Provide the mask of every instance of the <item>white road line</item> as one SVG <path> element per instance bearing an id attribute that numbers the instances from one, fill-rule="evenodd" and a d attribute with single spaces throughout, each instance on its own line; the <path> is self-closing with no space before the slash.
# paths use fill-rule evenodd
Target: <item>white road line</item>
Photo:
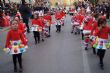
<path id="1" fill-rule="evenodd" d="M 84 48 L 83 43 L 81 40 L 82 53 L 83 55 L 83 63 L 84 69 L 84 73 L 90 73 L 90 69 L 87 56 L 87 53 Z"/>

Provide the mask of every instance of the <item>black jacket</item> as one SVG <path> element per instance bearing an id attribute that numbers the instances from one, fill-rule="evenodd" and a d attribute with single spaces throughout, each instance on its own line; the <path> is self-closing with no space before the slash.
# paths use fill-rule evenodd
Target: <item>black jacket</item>
<path id="1" fill-rule="evenodd" d="M 21 5 L 19 9 L 20 12 L 23 18 L 29 18 L 31 13 L 31 9 L 26 5 Z"/>

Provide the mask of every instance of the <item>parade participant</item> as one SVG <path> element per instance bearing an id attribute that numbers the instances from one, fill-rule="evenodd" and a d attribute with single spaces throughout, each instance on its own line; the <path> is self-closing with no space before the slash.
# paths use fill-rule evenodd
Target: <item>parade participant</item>
<path id="1" fill-rule="evenodd" d="M 58 10 L 57 12 L 56 10 L 55 17 L 56 21 L 57 19 L 61 19 L 62 17 L 60 13 L 60 10 Z"/>
<path id="2" fill-rule="evenodd" d="M 73 16 L 75 9 L 71 8 L 70 7 L 69 12 L 70 16 Z"/>
<path id="3" fill-rule="evenodd" d="M 25 23 L 24 24 L 22 19 L 19 19 L 21 18 L 17 16 L 16 18 L 15 16 L 15 20 L 18 22 L 19 26 L 18 24 L 19 31 L 20 29 L 24 34 L 26 32 L 26 28 Z"/>
<path id="4" fill-rule="evenodd" d="M 75 15 L 71 18 L 72 30 L 71 32 L 72 34 L 75 28 L 77 29 L 77 26 L 80 26 L 79 17 L 79 16 L 76 12 Z M 77 34 L 77 32 L 79 31 L 75 30 L 75 34 Z"/>
<path id="5" fill-rule="evenodd" d="M 62 9 L 60 13 L 61 17 L 61 23 L 63 27 L 64 25 L 65 16 L 66 16 L 63 10 Z"/>
<path id="6" fill-rule="evenodd" d="M 86 12 L 84 8 L 81 8 L 80 12 L 78 12 L 79 16 L 78 17 L 80 25 L 80 28 L 79 28 L 81 32 L 82 37 L 82 41 L 84 39 L 84 35 L 82 31 L 83 31 L 84 24 L 84 20 L 86 17 L 86 13 L 84 12 Z"/>
<path id="7" fill-rule="evenodd" d="M 28 43 L 26 36 L 26 27 L 25 22 L 24 24 L 22 18 L 18 16 L 19 17 L 15 17 L 15 19 L 18 23 L 18 29 L 21 30 L 22 33 L 24 38 L 25 42 Z M 21 19 L 20 20 L 20 18 L 21 18 Z"/>
<path id="8" fill-rule="evenodd" d="M 20 51 L 14 50 L 13 50 L 14 49 L 9 46 L 11 46 L 13 41 L 21 41 L 22 44 L 27 45 L 23 38 L 22 32 L 18 29 L 18 22 L 14 20 L 11 22 L 11 28 L 8 32 L 8 33 L 6 41 L 6 46 L 4 47 L 10 47 L 10 51 L 11 50 L 13 51 L 11 52 L 12 54 L 14 67 L 14 72 L 17 72 L 17 60 L 18 58 L 19 68 L 20 68 L 19 71 L 22 72 L 23 71 L 22 62 L 22 53 Z M 14 45 L 16 45 L 15 42 Z"/>
<path id="9" fill-rule="evenodd" d="M 44 15 L 44 19 L 46 20 L 48 29 L 49 31 L 49 38 L 50 36 L 51 26 L 52 22 L 52 18 L 49 12 L 48 13 Z"/>
<path id="10" fill-rule="evenodd" d="M 60 32 L 61 30 L 61 21 L 62 15 L 60 14 L 60 10 L 56 12 L 55 15 L 55 17 L 56 21 L 55 19 L 56 29 L 57 29 L 56 32 Z"/>
<path id="11" fill-rule="evenodd" d="M 5 26 L 7 27 L 11 25 L 10 24 L 11 18 L 9 13 L 6 13 L 5 18 L 5 22 L 6 22 Z"/>
<path id="12" fill-rule="evenodd" d="M 0 26 L 3 27 L 8 27 L 10 24 L 10 17 L 7 12 L 5 15 L 5 12 L 1 10 L 0 11 L 0 17 L 1 15 L 0 20 L 1 18 L 0 23 L 1 21 Z M 7 15 L 6 16 L 6 14 L 7 14 Z"/>
<path id="13" fill-rule="evenodd" d="M 77 14 L 77 11 L 73 17 L 72 18 L 73 23 L 72 21 L 73 27 L 73 29 L 71 33 L 73 33 L 74 28 L 76 28 L 78 30 L 76 31 L 75 32 L 76 35 L 77 33 L 80 34 L 80 30 L 82 30 L 82 27 L 81 29 L 83 21 L 85 17 L 85 10 L 82 10 L 81 14 L 79 11 Z"/>
<path id="14" fill-rule="evenodd" d="M 56 24 L 56 30 L 57 28 L 56 32 L 61 32 L 61 24 L 60 19 L 57 19 Z"/>
<path id="15" fill-rule="evenodd" d="M 40 34 L 41 34 L 42 41 L 44 41 L 44 30 L 45 26 L 44 28 L 45 24 L 45 21 L 42 15 L 40 15 L 38 20 L 39 22 L 39 24 L 38 24 L 41 28 Z"/>
<path id="16" fill-rule="evenodd" d="M 105 69 L 102 67 L 104 66 L 103 61 L 107 47 L 106 45 L 108 37 L 108 34 L 110 34 L 110 28 L 107 24 L 106 26 L 106 19 L 100 18 L 99 17 L 98 23 L 98 27 L 95 29 L 96 33 L 95 31 L 95 36 L 97 36 L 98 37 L 97 42 L 97 47 L 96 45 L 97 52 L 97 56 L 98 54 L 99 59 L 100 63 L 99 61 L 101 69 Z"/>
<path id="17" fill-rule="evenodd" d="M 93 47 L 96 37 L 94 33 L 97 32 L 94 30 L 98 27 L 97 22 L 95 19 L 92 24 L 92 28 L 90 38 L 91 42 L 90 42 L 93 50 L 93 54 L 96 54 L 96 49 L 97 48 Z"/>
<path id="18" fill-rule="evenodd" d="M 34 15 L 34 19 L 32 21 L 32 27 L 36 28 L 33 30 L 34 40 L 35 38 L 35 44 L 40 43 L 40 38 L 39 25 L 39 19 L 38 14 L 35 13 Z"/>
<path id="19" fill-rule="evenodd" d="M 10 20 L 8 19 L 7 18 L 5 14 L 3 15 L 4 23 L 4 27 L 5 27 L 9 26 Z"/>
<path id="20" fill-rule="evenodd" d="M 31 13 L 31 9 L 28 7 L 27 3 L 23 3 L 20 7 L 19 10 L 23 19 L 23 21 L 26 25 L 27 29 L 27 32 L 30 33 L 29 26 L 28 22 L 29 24 L 29 18 Z"/>
<path id="21" fill-rule="evenodd" d="M 97 36 L 94 35 L 96 27 L 97 28 L 98 27 L 96 19 L 94 13 L 92 13 L 89 17 L 90 21 L 89 19 L 89 24 L 92 24 L 92 28 L 90 36 L 89 40 L 90 38 L 90 43 L 93 50 L 93 54 L 96 54 L 96 48 L 93 47 L 93 42 L 94 44 L 95 38 Z"/>
<path id="22" fill-rule="evenodd" d="M 90 18 L 88 18 L 84 20 L 84 25 L 83 29 L 84 39 L 85 50 L 88 50 L 89 40 L 89 36 L 91 33 L 92 27 L 92 23 L 90 22 Z"/>
<path id="23" fill-rule="evenodd" d="M 20 18 L 21 19 L 22 18 L 20 12 L 18 10 L 15 16 Z"/>

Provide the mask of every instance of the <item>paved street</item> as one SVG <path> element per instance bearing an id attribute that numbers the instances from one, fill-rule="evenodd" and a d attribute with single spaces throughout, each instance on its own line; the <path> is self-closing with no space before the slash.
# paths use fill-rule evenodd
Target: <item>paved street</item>
<path id="1" fill-rule="evenodd" d="M 69 32 L 71 31 L 70 18 L 68 15 L 65 22 L 65 26 L 62 27 L 62 29 L 61 33 L 56 33 L 55 28 L 55 26 L 52 26 L 52 30 L 51 35 L 53 35 L 49 38 L 46 38 L 44 42 L 40 42 L 40 44 L 35 45 L 34 43 L 34 39 L 32 33 L 28 34 L 27 35 L 29 42 L 29 48 L 27 52 L 23 54 L 23 66 L 24 70 L 23 73 L 110 73 L 110 54 L 110 50 L 107 50 L 106 55 L 104 61 L 105 66 L 104 64 L 105 69 L 103 70 L 100 69 L 98 65 L 98 60 L 97 56 L 92 54 L 92 49 L 90 49 L 87 51 L 84 50 L 82 45 L 81 42 L 81 36 L 72 34 Z M 3 52 L 2 48 L 4 47 L 5 43 L 6 33 L 8 32 L 4 31 L 6 32 L 0 32 L 0 73 L 13 73 L 13 68 L 12 59 L 11 55 L 7 55 L 7 54 Z"/>

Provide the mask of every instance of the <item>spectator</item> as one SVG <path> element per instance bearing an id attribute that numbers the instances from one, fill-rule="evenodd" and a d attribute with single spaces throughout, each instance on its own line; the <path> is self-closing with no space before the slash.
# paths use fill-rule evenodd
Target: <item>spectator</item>
<path id="1" fill-rule="evenodd" d="M 28 7 L 26 3 L 25 3 L 21 5 L 19 9 L 20 12 L 23 19 L 23 21 L 26 25 L 27 29 L 27 32 L 30 33 L 29 26 L 28 24 L 31 11 L 29 7 Z"/>

